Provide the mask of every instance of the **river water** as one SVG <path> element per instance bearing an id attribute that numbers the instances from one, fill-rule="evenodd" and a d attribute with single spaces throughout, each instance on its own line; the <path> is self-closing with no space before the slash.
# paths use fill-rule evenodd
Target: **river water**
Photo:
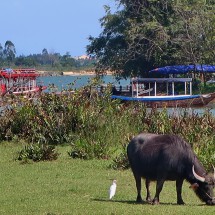
<path id="1" fill-rule="evenodd" d="M 60 91 L 64 89 L 68 89 L 72 84 L 72 88 L 77 89 L 81 87 L 85 86 L 90 83 L 91 79 L 95 78 L 95 76 L 91 75 L 73 76 L 69 76 L 63 75 L 65 76 L 42 76 L 38 78 L 38 82 L 45 86 L 49 86 L 53 85 L 57 87 L 58 91 Z M 125 80 L 125 79 L 118 81 L 113 77 L 115 76 L 108 75 L 103 77 L 102 82 L 105 84 L 112 83 L 110 84 L 120 85 L 124 86 L 129 85 L 130 81 L 129 79 Z M 46 90 L 49 91 L 49 88 Z"/>
<path id="2" fill-rule="evenodd" d="M 64 89 L 67 89 L 72 86 L 73 89 L 77 89 L 81 87 L 85 86 L 90 83 L 90 80 L 96 76 L 90 75 L 85 75 L 81 76 L 42 76 L 38 78 L 38 82 L 45 86 L 49 88 L 45 91 L 49 92 L 50 90 L 49 86 L 55 85 L 54 86 L 56 87 L 57 91 L 60 91 Z M 201 115 L 205 113 L 205 111 L 208 111 L 215 115 L 215 104 L 209 104 L 209 105 L 203 108 L 189 108 L 185 109 L 179 108 L 168 108 L 168 112 L 171 114 L 179 114 L 179 115 L 185 111 L 189 113 L 197 113 Z M 117 85 L 120 85 L 124 86 L 129 85 L 130 81 L 129 79 L 125 80 L 125 79 L 118 81 L 113 77 L 115 76 L 107 75 L 109 76 L 104 76 L 102 80 L 104 84 L 108 84 L 109 83 Z"/>

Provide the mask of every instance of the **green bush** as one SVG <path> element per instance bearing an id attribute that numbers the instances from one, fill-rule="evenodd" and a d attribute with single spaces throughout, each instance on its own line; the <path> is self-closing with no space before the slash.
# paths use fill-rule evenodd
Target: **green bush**
<path id="1" fill-rule="evenodd" d="M 85 159 L 90 159 L 91 157 L 87 150 L 86 149 L 88 144 L 83 141 L 79 141 L 81 140 L 78 141 L 74 144 L 72 144 L 72 148 L 71 151 L 68 152 L 68 155 L 73 158 L 76 159 L 76 158 Z"/>
<path id="2" fill-rule="evenodd" d="M 126 153 L 120 153 L 119 155 L 114 158 L 110 166 L 112 168 L 116 170 L 124 170 L 129 168 L 130 166 L 127 155 Z"/>
<path id="3" fill-rule="evenodd" d="M 69 156 L 73 157 L 71 158 L 89 159 L 97 158 L 98 159 L 108 159 L 109 157 L 109 145 L 107 144 L 102 144 L 99 140 L 89 141 L 85 140 L 87 139 L 79 139 L 81 140 L 77 140 L 76 142 L 72 144 L 71 151 L 68 152 Z"/>
<path id="4" fill-rule="evenodd" d="M 55 147 L 56 146 L 52 146 L 44 144 L 31 144 L 26 146 L 18 153 L 18 158 L 16 158 L 20 161 L 26 162 L 29 160 L 36 161 L 34 162 L 43 161 L 50 161 L 58 159 L 59 153 L 56 152 Z"/>
<path id="5" fill-rule="evenodd" d="M 197 155 L 197 156 L 201 161 L 203 165 L 208 171 L 211 170 L 213 164 L 214 166 L 215 162 L 215 137 L 208 137 L 205 135 L 200 138 L 202 139 L 199 139 L 198 143 L 193 144 L 193 146 L 194 150 Z"/>
<path id="6" fill-rule="evenodd" d="M 163 134 L 175 134 L 179 135 L 189 142 L 200 159 L 208 169 L 214 161 L 214 156 L 215 146 L 214 142 L 215 124 L 215 118 L 207 109 L 202 115 L 182 109 L 176 113 L 174 112 L 170 114 L 167 109 L 147 109 L 143 103 L 133 102 L 122 103 L 118 100 L 112 100 L 110 97 L 111 88 L 108 87 L 101 96 L 92 86 L 87 86 L 72 93 L 67 92 L 61 95 L 53 93 L 48 94 L 46 93 L 37 98 L 29 100 L 20 97 L 10 98 L 10 108 L 3 112 L 0 116 L 0 140 L 22 140 L 31 144 L 35 149 L 30 154 L 36 154 L 37 148 L 36 146 L 47 145 L 71 144 L 71 150 L 67 153 L 74 158 L 91 159 L 95 158 L 100 159 L 113 159 L 113 168 L 123 168 L 127 166 L 124 145 L 128 143 L 133 136 L 141 132 L 147 132 Z M 38 159 L 42 154 L 38 152 Z M 114 154 L 117 148 L 117 155 Z"/>

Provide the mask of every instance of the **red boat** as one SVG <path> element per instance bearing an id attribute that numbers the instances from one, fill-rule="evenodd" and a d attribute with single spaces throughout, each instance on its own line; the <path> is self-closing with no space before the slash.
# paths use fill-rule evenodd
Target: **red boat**
<path id="1" fill-rule="evenodd" d="M 39 93 L 46 89 L 47 88 L 46 86 L 38 85 L 36 79 L 41 75 L 34 70 L 36 69 L 16 69 L 6 68 L 8 69 L 4 69 L 0 70 L 0 95 L 3 96 L 7 94 L 12 94 L 16 95 L 25 94 L 32 94 Z"/>

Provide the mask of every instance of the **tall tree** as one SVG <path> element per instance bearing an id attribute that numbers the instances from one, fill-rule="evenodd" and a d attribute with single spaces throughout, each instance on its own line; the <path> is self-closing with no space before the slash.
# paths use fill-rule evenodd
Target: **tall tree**
<path id="1" fill-rule="evenodd" d="M 4 56 L 5 56 L 9 64 L 13 62 L 15 58 L 16 52 L 15 46 L 12 42 L 8 40 L 8 41 L 5 42 L 4 52 Z"/>
<path id="2" fill-rule="evenodd" d="M 103 30 L 98 38 L 89 37 L 90 44 L 87 48 L 88 54 L 94 54 L 98 60 L 97 67 L 98 71 L 102 72 L 108 69 L 114 71 L 116 75 L 125 77 L 130 76 L 147 76 L 147 71 L 156 66 L 190 63 L 195 63 L 198 61 L 205 62 L 208 58 L 212 59 L 210 51 L 212 50 L 210 45 L 215 43 L 213 37 L 215 30 L 208 23 L 214 22 L 214 15 L 210 16 L 214 9 L 214 5 L 211 1 L 199 0 L 179 0 L 175 1 L 169 0 L 116 0 L 122 8 L 113 14 L 109 7 L 105 6 L 106 11 L 106 15 L 100 20 Z M 202 55 L 202 50 L 207 51 L 207 57 Z"/>
<path id="3" fill-rule="evenodd" d="M 46 48 L 45 47 L 42 51 L 42 55 L 44 55 L 44 56 L 48 55 L 48 52 Z"/>
<path id="4" fill-rule="evenodd" d="M 43 62 L 41 63 L 45 64 L 43 65 L 48 64 L 49 60 L 49 54 L 46 48 L 45 47 L 42 51 L 42 60 Z"/>
<path id="5" fill-rule="evenodd" d="M 171 5 L 166 4 L 166 1 L 157 3 L 157 1 L 149 1 L 137 0 L 133 1 L 129 0 L 125 0 L 121 1 L 118 1 L 123 8 L 122 10 L 118 11 L 114 14 L 111 15 L 110 8 L 106 6 L 106 16 L 101 19 L 101 24 L 104 30 L 103 31 L 98 38 L 89 37 L 91 43 L 87 48 L 88 53 L 95 54 L 98 58 L 98 62 L 97 66 L 100 71 L 109 69 L 115 72 L 117 76 L 121 76 L 126 77 L 131 75 L 134 76 L 142 76 L 147 75 L 147 71 L 152 68 L 156 61 L 159 61 L 161 55 L 171 56 L 166 48 L 167 45 L 168 35 L 164 26 L 169 25 L 167 17 L 170 17 L 172 12 Z"/>
<path id="6" fill-rule="evenodd" d="M 0 58 L 3 58 L 3 48 L 0 42 Z"/>
<path id="7" fill-rule="evenodd" d="M 215 50 L 214 52 L 215 42 L 215 21 L 214 4 L 211 4 L 210 1 L 190 1 L 186 0 L 188 1 L 183 1 L 183 4 L 179 3 L 174 6 L 175 17 L 177 21 L 171 28 L 170 34 L 172 39 L 172 43 L 175 47 L 179 47 L 177 52 L 174 54 L 180 56 L 179 60 L 183 62 L 195 64 L 210 63 L 214 63 L 214 58 Z"/>
<path id="8" fill-rule="evenodd" d="M 3 63 L 3 48 L 0 42 L 0 66 L 4 66 L 2 65 Z"/>

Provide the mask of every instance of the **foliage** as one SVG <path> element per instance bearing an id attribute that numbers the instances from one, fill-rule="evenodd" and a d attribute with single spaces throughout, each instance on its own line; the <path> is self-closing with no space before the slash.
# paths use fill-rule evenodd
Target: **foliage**
<path id="1" fill-rule="evenodd" d="M 0 113 L 3 114 L 3 115 L 4 116 L 0 115 L 0 138 L 1 142 L 3 140 L 11 140 L 11 136 L 13 136 L 13 134 L 11 132 L 11 123 L 13 119 L 13 112 L 12 110 L 4 109 L 1 111 L 5 113 Z"/>
<path id="2" fill-rule="evenodd" d="M 68 155 L 73 158 L 76 159 L 76 158 L 85 159 L 89 159 L 90 157 L 89 153 L 86 151 L 87 143 L 84 147 L 84 143 L 83 142 L 85 141 L 77 141 L 74 145 L 73 143 L 72 150 L 68 152 Z"/>
<path id="3" fill-rule="evenodd" d="M 108 148 L 109 147 L 108 144 L 103 144 L 101 141 L 97 140 L 91 141 L 83 139 L 84 140 L 80 139 L 82 140 L 78 140 L 72 144 L 71 151 L 67 153 L 73 158 L 90 159 L 98 158 L 96 159 L 105 159 L 109 157 Z"/>
<path id="4" fill-rule="evenodd" d="M 47 49 L 43 49 L 41 54 L 31 54 L 27 56 L 22 55 L 18 56 L 16 56 L 16 51 L 15 46 L 12 41 L 6 41 L 5 45 L 3 48 L 0 42 L 0 67 L 14 67 L 12 68 L 21 67 L 31 67 L 36 68 L 41 70 L 52 71 L 65 71 L 74 70 L 93 69 L 94 67 L 95 59 L 91 57 L 92 58 L 88 57 L 85 59 L 76 59 L 69 54 L 68 52 L 61 56 L 59 53 L 48 52 Z"/>
<path id="5" fill-rule="evenodd" d="M 141 132 L 147 132 L 163 134 L 176 134 L 181 136 L 191 144 L 194 150 L 202 161 L 208 170 L 213 162 L 215 164 L 214 148 L 215 117 L 206 108 L 204 114 L 199 114 L 189 109 L 175 109 L 172 113 L 165 109 L 149 109 L 145 107 L 144 103 L 132 102 L 122 103 L 117 100 L 112 100 L 110 97 L 111 86 L 107 88 L 101 93 L 96 90 L 93 85 L 89 85 L 72 93 L 69 91 L 60 95 L 53 93 L 46 93 L 37 98 L 29 99 L 18 97 L 10 98 L 11 102 L 7 109 L 0 115 L 0 140 L 23 140 L 31 144 L 60 145 L 67 143 L 72 146 L 68 152 L 69 157 L 85 159 L 106 159 L 113 160 L 113 168 L 123 168 L 127 167 L 126 152 L 126 146 L 133 136 Z"/>
<path id="6" fill-rule="evenodd" d="M 130 168 L 130 166 L 127 155 L 127 144 L 124 144 L 122 147 L 122 149 L 120 153 L 114 158 L 113 159 L 112 163 L 110 164 L 110 168 L 112 168 L 116 170 L 124 170 Z"/>
<path id="7" fill-rule="evenodd" d="M 10 41 L 9 40 L 5 42 L 5 47 L 3 51 L 3 54 L 6 59 L 8 63 L 10 63 L 14 61 L 16 52 L 14 44 Z"/>
<path id="8" fill-rule="evenodd" d="M 98 72 L 102 73 L 106 70 L 112 70 L 118 76 L 126 77 L 135 76 L 148 76 L 148 71 L 153 68 L 166 65 L 181 64 L 213 64 L 215 55 L 214 51 L 215 21 L 214 9 L 215 5 L 212 1 L 206 1 L 202 0 L 198 1 L 159 1 L 149 0 L 145 1 L 141 0 L 115 0 L 120 6 L 117 12 L 111 13 L 111 8 L 106 5 L 106 15 L 100 20 L 103 30 L 97 38 L 90 36 L 89 39 L 90 44 L 87 47 L 88 53 L 94 55 L 98 58 L 97 67 Z"/>
<path id="9" fill-rule="evenodd" d="M 213 84 L 209 84 L 203 85 L 203 83 L 202 83 L 200 84 L 199 85 L 199 93 L 204 94 L 212 92 L 215 92 L 215 85 Z"/>
<path id="10" fill-rule="evenodd" d="M 55 146 L 48 145 L 44 144 L 31 144 L 26 146 L 25 145 L 24 149 L 23 149 L 19 152 L 18 157 L 17 159 L 24 162 L 28 162 L 30 160 L 37 162 L 40 161 L 50 161 L 58 159 L 59 153 L 56 152 L 55 147 Z"/>

